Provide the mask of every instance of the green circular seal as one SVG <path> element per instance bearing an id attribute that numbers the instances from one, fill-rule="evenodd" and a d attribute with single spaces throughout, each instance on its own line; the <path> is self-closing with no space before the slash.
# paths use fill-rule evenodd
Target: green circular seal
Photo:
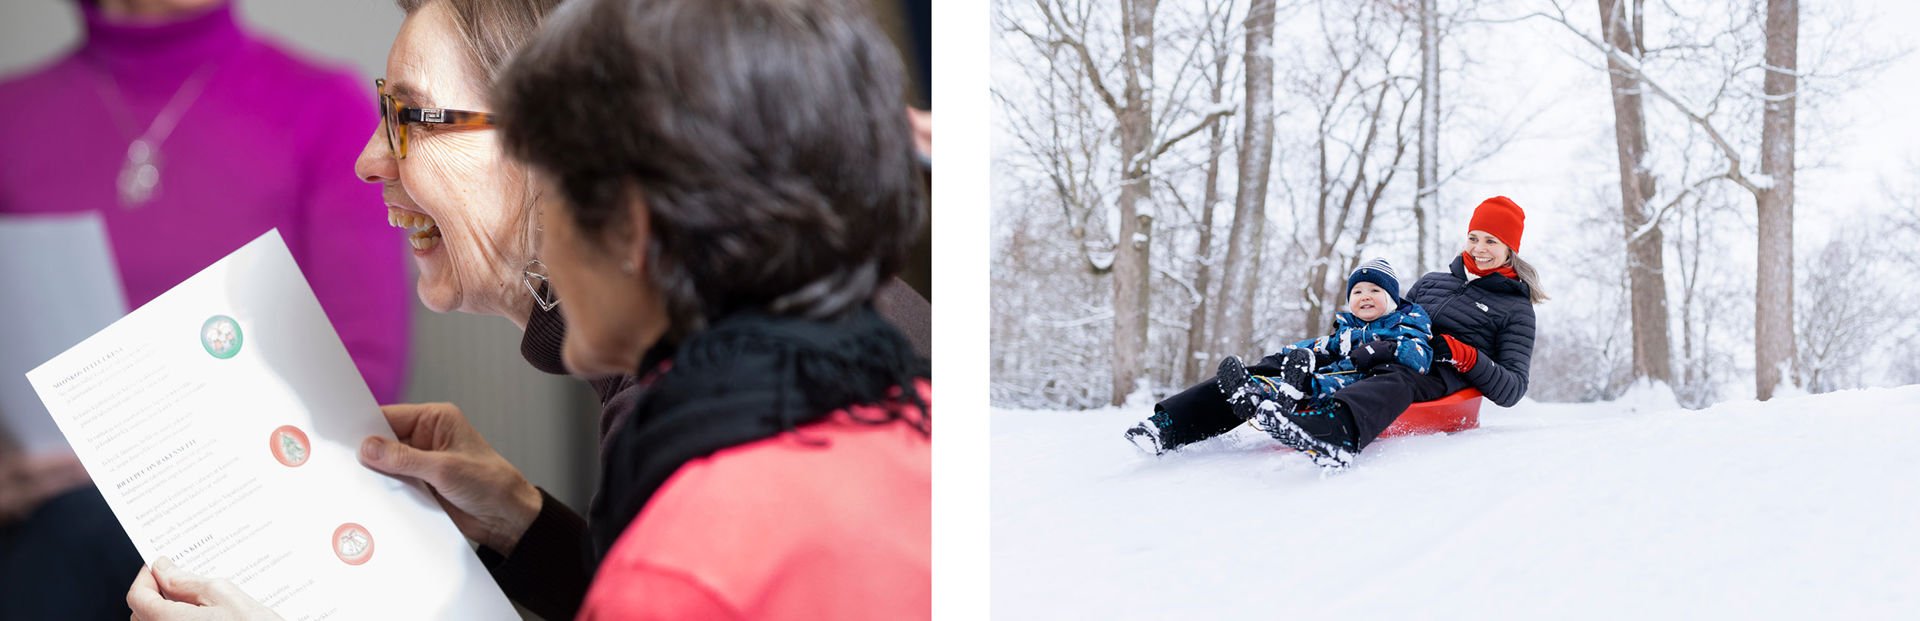
<path id="1" fill-rule="evenodd" d="M 206 320 L 201 329 L 200 339 L 207 353 L 219 359 L 229 359 L 238 354 L 243 343 L 243 336 L 240 325 L 232 317 L 217 315 Z"/>

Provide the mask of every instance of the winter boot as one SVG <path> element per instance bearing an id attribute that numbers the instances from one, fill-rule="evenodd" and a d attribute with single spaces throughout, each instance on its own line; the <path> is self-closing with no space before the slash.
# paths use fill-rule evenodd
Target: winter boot
<path id="1" fill-rule="evenodd" d="M 1250 376 L 1241 359 L 1236 356 L 1228 356 L 1217 366 L 1216 385 L 1230 404 L 1237 404 L 1245 400 L 1245 395 L 1242 391 Z"/>
<path id="2" fill-rule="evenodd" d="M 1300 412 L 1286 412 L 1278 416 L 1263 416 L 1255 419 L 1254 424 L 1284 445 L 1308 455 L 1316 465 L 1330 469 L 1343 468 L 1351 462 L 1356 452 L 1355 426 L 1351 415 L 1343 404 L 1336 400 L 1328 399 L 1314 407 Z"/>
<path id="3" fill-rule="evenodd" d="M 1157 412 L 1146 421 L 1137 424 L 1126 430 L 1125 435 L 1126 439 L 1142 451 L 1155 456 L 1159 456 L 1165 454 L 1165 449 L 1160 439 L 1160 432 L 1171 420 L 1168 414 L 1162 410 Z"/>
<path id="4" fill-rule="evenodd" d="M 1281 374 L 1278 378 L 1250 375 L 1239 358 L 1230 356 L 1223 360 L 1217 371 L 1216 383 L 1225 394 L 1236 415 L 1245 420 L 1251 420 L 1265 412 L 1290 412 L 1305 395 L 1313 366 L 1313 353 L 1304 349 L 1290 349 L 1285 353 L 1281 362 Z"/>

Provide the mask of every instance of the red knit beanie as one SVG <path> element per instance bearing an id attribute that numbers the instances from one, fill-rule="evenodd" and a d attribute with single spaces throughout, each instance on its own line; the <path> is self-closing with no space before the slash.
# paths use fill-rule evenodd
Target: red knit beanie
<path id="1" fill-rule="evenodd" d="M 1524 211 L 1509 198 L 1502 196 L 1495 196 L 1484 201 L 1476 208 L 1470 220 L 1469 231 L 1478 230 L 1491 234 L 1516 252 L 1520 251 L 1525 216 Z"/>

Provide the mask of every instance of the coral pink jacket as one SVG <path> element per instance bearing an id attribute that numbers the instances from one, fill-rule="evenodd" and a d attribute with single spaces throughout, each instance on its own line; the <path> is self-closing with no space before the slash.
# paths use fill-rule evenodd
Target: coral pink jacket
<path id="1" fill-rule="evenodd" d="M 851 417 L 873 418 L 876 413 L 854 409 L 774 438 L 735 447 L 687 463 L 674 474 L 622 534 L 602 562 L 580 614 L 581 619 L 901 620 L 929 618 L 931 610 L 931 458 L 929 438 L 901 422 L 878 425 L 856 423 Z M 921 383 L 923 398 L 931 404 L 929 384 Z"/>

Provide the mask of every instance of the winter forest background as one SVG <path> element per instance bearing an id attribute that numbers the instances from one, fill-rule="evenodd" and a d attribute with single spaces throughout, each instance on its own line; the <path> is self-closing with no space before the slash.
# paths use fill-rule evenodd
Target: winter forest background
<path id="1" fill-rule="evenodd" d="M 994 89 L 992 396 L 997 408 L 1087 408 L 1158 396 L 1210 376 L 1221 355 L 1258 356 L 1325 329 L 1344 301 L 1344 275 L 1366 257 L 1385 256 L 1401 274 L 1404 287 L 1458 255 L 1470 210 L 1487 196 L 1509 195 L 1528 212 L 1523 248 L 1553 299 L 1539 306 L 1529 397 L 1545 401 L 1610 401 L 1641 381 L 1666 385 L 1687 408 L 1783 393 L 1920 383 L 1920 327 L 1907 304 L 1920 293 L 1920 133 L 1920 68 L 1898 25 L 1920 23 L 1920 8 L 1897 0 L 1833 3 L 1695 0 L 995 0 L 992 77 Z"/>

